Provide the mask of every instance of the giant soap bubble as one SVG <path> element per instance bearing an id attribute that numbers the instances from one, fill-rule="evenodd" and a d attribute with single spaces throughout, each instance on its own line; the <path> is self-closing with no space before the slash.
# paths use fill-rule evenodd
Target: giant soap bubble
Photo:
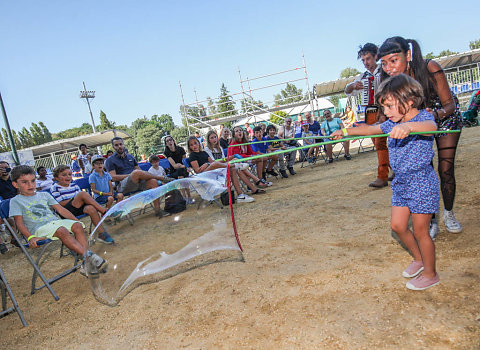
<path id="1" fill-rule="evenodd" d="M 239 242 L 232 228 L 230 215 L 227 208 L 222 209 L 214 201 L 225 190 L 226 169 L 218 169 L 184 179 L 179 179 L 154 189 L 141 192 L 128 198 L 112 207 L 89 236 L 89 249 L 106 260 L 109 263 L 105 273 L 95 274 L 88 262 L 86 267 L 93 293 L 100 302 L 113 306 L 139 285 L 159 281 L 196 268 L 216 262 L 235 261 L 244 261 Z M 190 191 L 196 203 L 188 206 L 186 210 L 166 217 L 159 218 L 154 215 L 153 201 L 159 199 L 163 209 L 165 197 L 170 195 L 171 190 Z M 107 245 L 98 241 L 98 230 L 100 223 L 116 241 L 116 245 Z"/>

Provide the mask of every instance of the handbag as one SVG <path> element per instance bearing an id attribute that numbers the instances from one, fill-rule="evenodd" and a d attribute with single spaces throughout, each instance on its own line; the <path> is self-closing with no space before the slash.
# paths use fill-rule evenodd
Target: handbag
<path id="1" fill-rule="evenodd" d="M 229 194 L 227 189 L 226 191 L 221 194 L 220 196 L 221 202 L 224 206 L 228 206 L 230 203 L 229 198 Z M 236 201 L 234 190 L 231 190 L 232 203 L 234 204 Z"/>

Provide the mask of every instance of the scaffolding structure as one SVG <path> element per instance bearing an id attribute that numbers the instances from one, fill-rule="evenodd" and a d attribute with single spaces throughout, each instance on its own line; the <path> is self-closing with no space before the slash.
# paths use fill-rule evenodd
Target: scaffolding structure
<path id="1" fill-rule="evenodd" d="M 180 92 L 182 101 L 181 112 L 190 136 L 190 130 L 200 131 L 207 128 L 212 129 L 224 123 L 243 119 L 248 122 L 253 119 L 253 123 L 266 120 L 265 115 L 273 114 L 284 120 L 284 117 L 276 112 L 282 110 L 286 111 L 289 116 L 296 107 L 303 106 L 305 111 L 315 111 L 315 102 L 318 110 L 318 101 L 314 97 L 310 87 L 305 59 L 302 53 L 302 66 L 284 70 L 279 72 L 262 75 L 250 78 L 245 73 L 245 79 L 238 67 L 238 71 L 240 86 L 240 91 L 232 93 L 222 97 L 228 100 L 220 104 L 218 98 L 199 100 L 196 89 L 194 88 L 195 102 L 185 103 L 183 90 L 181 82 L 179 82 Z M 254 96 L 261 92 L 265 94 L 268 89 L 276 88 L 304 81 L 306 90 L 305 95 L 300 92 L 298 95 L 277 98 L 272 101 L 261 102 L 263 104 L 254 104 L 255 100 Z M 224 104 L 229 104 L 235 106 L 240 105 L 242 110 L 232 115 L 232 109 L 218 112 Z M 286 74 L 294 76 L 285 79 Z M 209 103 L 214 105 L 204 107 Z M 211 110 L 213 106 L 216 110 Z M 280 78 L 280 82 L 276 81 Z"/>

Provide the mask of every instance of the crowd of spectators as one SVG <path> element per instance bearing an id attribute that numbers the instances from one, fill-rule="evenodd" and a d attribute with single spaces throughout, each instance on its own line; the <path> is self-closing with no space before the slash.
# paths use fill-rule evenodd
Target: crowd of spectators
<path id="1" fill-rule="evenodd" d="M 279 128 L 272 124 L 261 123 L 251 128 L 247 122 L 244 128 L 238 126 L 231 130 L 221 125 L 220 138 L 216 131 L 210 130 L 204 137 L 197 132 L 187 140 L 187 151 L 170 136 L 164 137 L 164 155 L 151 155 L 148 159 L 151 166 L 147 171 L 141 170 L 135 157 L 126 149 L 122 138 L 116 137 L 110 141 L 114 151 L 109 150 L 105 156 L 92 154 L 84 143 L 78 146 L 79 153 L 71 155 L 72 162 L 68 165 L 58 165 L 51 174 L 45 167 L 40 166 L 36 169 L 35 190 L 39 192 L 49 192 L 57 203 L 75 217 L 88 215 L 94 225 L 98 224 L 101 218 L 115 203 L 123 200 L 126 196 L 136 192 L 155 188 L 174 179 L 180 179 L 219 168 L 225 168 L 230 160 L 264 154 L 268 156 L 234 164 L 231 168 L 231 180 L 236 193 L 238 202 L 245 203 L 256 201 L 251 195 L 264 194 L 267 188 L 274 184 L 266 176 L 287 178 L 296 174 L 294 167 L 297 157 L 297 150 L 287 151 L 302 144 L 296 138 L 303 137 L 303 145 L 309 145 L 324 140 L 318 136 L 326 136 L 344 126 L 339 118 L 333 118 L 328 110 L 324 113 L 325 121 L 321 124 L 312 118 L 311 113 L 300 114 L 295 124 L 289 116 Z M 0 196 L 4 199 L 14 198 L 18 193 L 10 177 L 10 165 L 6 162 L 0 161 Z M 100 242 L 113 245 L 114 240 L 101 224 L 98 229 Z M 309 162 L 318 157 L 319 147 L 313 147 L 301 153 L 301 157 L 305 156 Z M 87 178 L 90 186 L 90 192 L 83 191 L 75 182 L 75 178 Z M 188 185 L 183 187 L 181 193 L 187 204 L 194 204 Z M 160 200 L 155 200 L 153 204 L 156 216 L 162 217 L 170 214 L 160 209 Z M 348 144 L 344 144 L 345 158 L 350 159 Z M 160 166 L 160 157 L 168 160 L 166 168 Z M 331 149 L 327 147 L 328 162 L 332 162 Z M 0 251 L 4 251 L 4 244 L 0 236 Z"/>

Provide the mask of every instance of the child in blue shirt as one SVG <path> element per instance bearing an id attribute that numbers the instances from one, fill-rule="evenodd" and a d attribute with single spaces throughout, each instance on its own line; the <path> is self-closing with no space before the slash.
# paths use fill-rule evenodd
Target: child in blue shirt
<path id="1" fill-rule="evenodd" d="M 36 182 L 34 169 L 25 165 L 15 166 L 11 173 L 12 183 L 19 190 L 19 194 L 11 199 L 9 215 L 14 218 L 16 226 L 18 229 L 27 240 L 31 248 L 37 248 L 41 241 L 48 239 L 60 239 L 66 247 L 83 257 L 84 263 L 88 264 L 88 274 L 106 273 L 107 261 L 88 250 L 86 236 L 84 230 L 84 224 L 77 220 L 74 215 L 61 205 L 47 192 L 36 192 Z M 57 212 L 66 219 L 60 219 L 52 212 L 51 207 Z M 74 233 L 73 237 L 70 232 Z"/>
<path id="2" fill-rule="evenodd" d="M 315 143 L 315 139 L 312 137 L 314 136 L 313 132 L 309 130 L 309 125 L 307 121 L 304 121 L 302 125 L 302 129 L 303 129 L 301 136 L 303 139 L 303 144 L 304 146 L 309 145 L 311 145 Z M 319 152 L 319 146 L 315 147 L 312 147 L 308 148 L 308 151 L 306 156 L 307 158 L 308 163 L 312 165 L 315 157 L 313 155 L 315 151 Z"/>
<path id="3" fill-rule="evenodd" d="M 260 174 L 265 181 L 267 173 L 273 176 L 279 176 L 273 169 L 275 164 L 278 159 L 278 155 L 273 155 L 269 157 L 260 158 L 261 162 L 259 161 L 257 164 L 257 171 L 260 178 Z M 257 126 L 253 129 L 254 133 L 254 137 L 252 141 L 252 150 L 258 154 L 264 154 L 268 153 L 268 149 L 269 147 L 266 142 L 260 143 L 254 143 L 260 141 L 265 141 L 268 139 L 265 137 L 263 137 L 263 129 L 259 126 Z M 271 160 L 269 164 L 267 165 L 268 160 Z"/>
<path id="4" fill-rule="evenodd" d="M 395 173 L 395 177 L 391 185 L 393 193 L 392 197 L 391 228 L 399 237 L 414 257 L 414 261 L 403 271 L 402 276 L 407 278 L 415 277 L 406 284 L 407 288 L 414 290 L 423 290 L 439 284 L 440 280 L 435 267 L 435 246 L 429 234 L 429 225 L 433 214 L 439 211 L 439 182 L 432 164 L 432 160 L 434 156 L 433 145 L 434 139 L 433 135 L 408 135 L 412 132 L 426 132 L 438 130 L 433 115 L 426 110 L 418 110 L 423 102 L 423 87 L 415 80 L 406 74 L 400 74 L 389 78 L 381 84 L 377 93 L 377 100 L 383 107 L 384 113 L 388 120 L 379 125 L 367 125 L 335 131 L 331 136 L 336 139 L 349 135 L 369 135 L 389 133 L 388 142 L 390 164 Z M 410 230 L 408 221 L 411 216 L 414 230 Z"/>
<path id="5" fill-rule="evenodd" d="M 114 192 L 113 187 L 112 178 L 110 174 L 104 170 L 104 157 L 100 155 L 96 155 L 92 157 L 92 162 L 93 170 L 89 177 L 89 183 L 93 194 L 95 199 L 99 203 L 106 203 L 107 212 L 112 206 L 115 199 L 118 202 L 122 201 L 124 197 L 122 193 Z"/>
<path id="6" fill-rule="evenodd" d="M 55 200 L 62 206 L 69 211 L 76 217 L 80 216 L 84 214 L 88 215 L 95 226 L 99 223 L 101 219 L 99 213 L 103 216 L 108 211 L 94 200 L 89 193 L 82 191 L 78 185 L 72 183 L 72 172 L 69 166 L 61 165 L 55 168 L 53 172 L 54 178 L 57 182 L 52 185 L 50 191 Z M 98 238 L 99 241 L 106 244 L 113 244 L 114 242 L 113 238 L 105 231 L 101 224 L 97 229 L 99 233 Z"/>

